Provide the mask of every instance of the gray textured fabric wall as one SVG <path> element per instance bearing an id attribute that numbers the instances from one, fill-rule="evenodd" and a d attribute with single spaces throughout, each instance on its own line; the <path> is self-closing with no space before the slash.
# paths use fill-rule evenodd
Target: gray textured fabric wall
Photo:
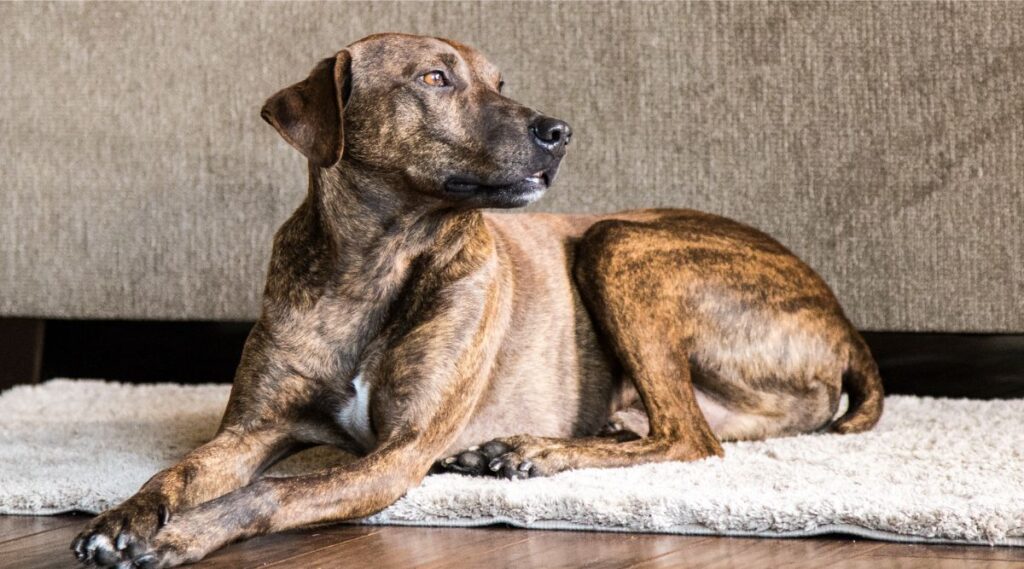
<path id="1" fill-rule="evenodd" d="M 301 79 L 318 59 L 373 31 L 404 31 L 453 37 L 477 46 L 503 68 L 510 95 L 572 123 L 577 134 L 562 175 L 540 209 L 604 211 L 645 206 L 685 206 L 726 214 L 770 231 L 802 256 L 832 284 L 856 324 L 867 329 L 908 330 L 1024 331 L 1024 163 L 1024 3 L 839 3 L 835 4 L 517 3 L 160 3 L 136 4 L 0 3 L 0 314 L 66 317 L 245 319 L 255 317 L 272 232 L 299 202 L 305 190 L 304 162 L 257 115 L 263 100 L 279 88 Z"/>

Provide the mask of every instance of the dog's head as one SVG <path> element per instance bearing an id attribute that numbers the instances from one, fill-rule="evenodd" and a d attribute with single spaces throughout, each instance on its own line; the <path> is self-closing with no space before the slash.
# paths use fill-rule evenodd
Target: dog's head
<path id="1" fill-rule="evenodd" d="M 543 115 L 502 95 L 502 74 L 476 50 L 451 40 L 400 34 L 381 34 L 365 38 L 318 64 L 307 79 L 277 93 L 268 100 L 260 114 L 291 144 L 308 158 L 311 168 L 357 167 L 402 179 L 403 191 L 412 190 L 450 203 L 474 207 L 519 207 L 538 199 L 553 180 L 571 137 L 569 124 Z"/>

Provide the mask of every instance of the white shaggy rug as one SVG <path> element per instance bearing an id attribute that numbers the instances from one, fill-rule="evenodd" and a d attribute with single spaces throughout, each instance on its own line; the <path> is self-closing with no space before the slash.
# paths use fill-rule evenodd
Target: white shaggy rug
<path id="1" fill-rule="evenodd" d="M 550 478 L 513 481 L 446 475 L 431 476 L 389 509 L 365 521 L 372 523 L 472 526 L 502 522 L 521 527 L 788 537 L 840 532 L 872 538 L 899 541 L 976 543 L 1024 546 L 1024 400 L 978 401 L 892 396 L 879 427 L 862 435 L 818 434 L 753 443 L 727 443 L 725 458 L 691 463 L 650 464 L 630 468 L 566 472 Z M 0 513 L 47 514 L 72 510 L 101 511 L 129 496 L 152 475 L 213 435 L 228 395 L 229 386 L 129 385 L 89 380 L 54 380 L 38 386 L 18 387 L 0 394 Z M 306 470 L 342 458 L 341 454 L 313 450 L 293 458 L 274 474 Z"/>

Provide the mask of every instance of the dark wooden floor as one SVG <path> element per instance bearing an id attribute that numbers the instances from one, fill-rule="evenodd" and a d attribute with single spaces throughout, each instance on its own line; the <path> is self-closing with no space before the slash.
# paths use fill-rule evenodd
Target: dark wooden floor
<path id="1" fill-rule="evenodd" d="M 783 540 L 687 537 L 660 535 L 523 530 L 504 528 L 461 529 L 339 525 L 259 538 L 227 547 L 194 567 L 201 569 L 370 567 L 381 569 L 413 567 L 434 568 L 486 567 L 547 568 L 574 567 L 605 568 L 725 568 L 732 567 L 864 569 L 899 568 L 903 569 L 996 568 L 1024 567 L 1024 548 L 996 548 L 972 546 L 931 546 L 887 543 L 837 537 Z M 69 568 L 76 564 L 67 546 L 87 518 L 83 516 L 32 517 L 0 516 L 0 569 Z"/>

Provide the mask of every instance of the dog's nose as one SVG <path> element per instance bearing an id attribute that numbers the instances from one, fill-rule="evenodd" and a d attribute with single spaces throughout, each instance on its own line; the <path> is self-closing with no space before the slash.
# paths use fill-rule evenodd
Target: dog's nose
<path id="1" fill-rule="evenodd" d="M 533 122 L 530 128 L 535 143 L 547 150 L 559 156 L 563 155 L 565 151 L 565 147 L 569 144 L 572 134 L 572 130 L 569 124 L 563 121 L 554 118 L 542 116 Z"/>

